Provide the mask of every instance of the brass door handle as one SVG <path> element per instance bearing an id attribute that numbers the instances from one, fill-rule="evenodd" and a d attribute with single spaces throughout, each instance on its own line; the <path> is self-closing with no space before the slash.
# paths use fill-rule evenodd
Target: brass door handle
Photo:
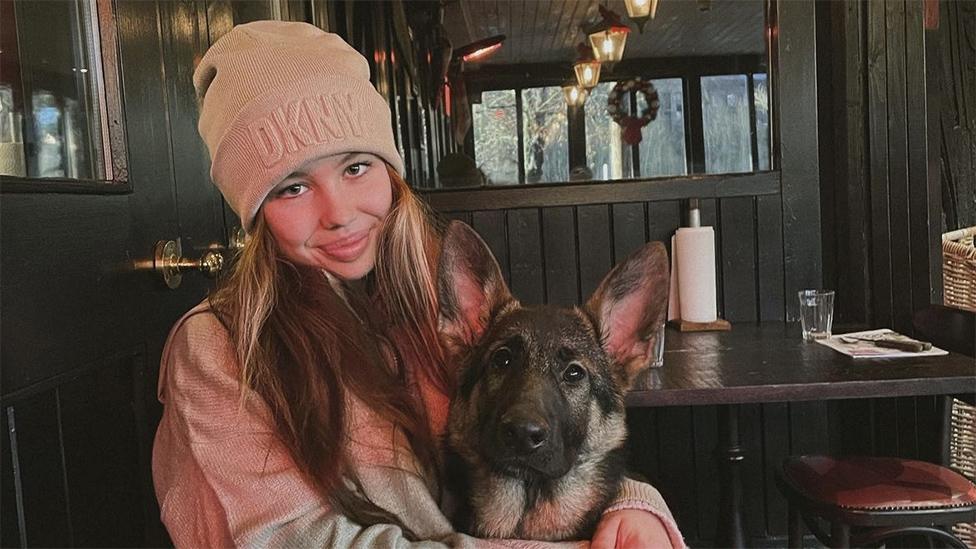
<path id="1" fill-rule="evenodd" d="M 182 274 L 188 270 L 197 270 L 210 278 L 215 278 L 222 270 L 224 263 L 224 256 L 218 250 L 207 250 L 199 259 L 194 260 L 183 257 L 182 252 L 181 239 L 175 240 L 158 241 L 154 247 L 153 262 L 153 270 L 162 276 L 167 286 L 172 289 L 178 288 L 182 281 Z"/>

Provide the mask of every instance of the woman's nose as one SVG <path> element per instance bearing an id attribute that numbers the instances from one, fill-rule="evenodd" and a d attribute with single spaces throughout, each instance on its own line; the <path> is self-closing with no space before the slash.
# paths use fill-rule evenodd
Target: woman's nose
<path id="1" fill-rule="evenodd" d="M 326 229 L 336 229 L 350 224 L 355 216 L 355 206 L 351 196 L 344 196 L 333 191 L 324 192 L 319 202 L 319 213 L 320 225 Z"/>

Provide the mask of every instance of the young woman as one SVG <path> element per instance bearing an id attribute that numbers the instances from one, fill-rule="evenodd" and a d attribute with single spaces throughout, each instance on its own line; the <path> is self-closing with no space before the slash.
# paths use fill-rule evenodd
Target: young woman
<path id="1" fill-rule="evenodd" d="M 401 177 L 402 161 L 394 144 L 388 105 L 370 84 L 367 61 L 338 37 L 306 24 L 263 21 L 235 27 L 206 53 L 193 76 L 200 100 L 199 129 L 212 157 L 212 178 L 250 235 L 233 271 L 210 298 L 187 313 L 172 329 L 160 365 L 159 396 L 165 407 L 154 445 L 153 477 L 164 523 L 177 546 L 295 546 L 406 547 L 412 542 L 433 546 L 520 545 L 518 540 L 479 540 L 454 532 L 446 514 L 450 497 L 442 497 L 440 444 L 455 376 L 444 362 L 437 340 L 434 268 L 439 240 L 424 210 Z M 648 485 L 627 480 L 615 504 L 603 515 L 592 545 L 602 547 L 683 547 L 680 533 L 659 494 Z"/>

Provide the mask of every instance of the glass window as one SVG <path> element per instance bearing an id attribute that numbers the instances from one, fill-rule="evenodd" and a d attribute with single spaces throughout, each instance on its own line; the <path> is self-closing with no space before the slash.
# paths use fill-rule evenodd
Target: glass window
<path id="1" fill-rule="evenodd" d="M 34 178 L 113 179 L 112 155 L 105 143 L 109 142 L 99 29 L 100 5 L 94 0 L 78 0 L 62 2 L 0 2 L 0 42 L 3 54 L 0 69 L 0 174 Z M 109 27 L 105 31 L 114 35 Z"/>
<path id="2" fill-rule="evenodd" d="M 483 91 L 481 103 L 472 104 L 472 120 L 476 162 L 491 184 L 515 184 L 519 183 L 518 153 L 517 110 L 514 90 Z"/>
<path id="3" fill-rule="evenodd" d="M 685 141 L 685 127 L 682 80 L 679 78 L 651 80 L 658 93 L 660 105 L 656 118 L 642 129 L 642 139 L 639 145 L 640 171 L 641 177 L 671 176 L 687 174 L 687 167 Z M 637 94 L 637 107 L 639 113 L 645 108 L 646 102 L 642 94 Z"/>
<path id="4" fill-rule="evenodd" d="M 721 75 L 701 78 L 706 173 L 735 173 L 752 171 L 751 136 L 747 81 L 746 75 Z"/>
<path id="5" fill-rule="evenodd" d="M 522 90 L 524 163 L 525 183 L 561 182 L 569 179 L 569 159 L 567 107 L 561 87 L 556 86 Z"/>
<path id="6" fill-rule="evenodd" d="M 592 89 L 584 107 L 586 142 L 586 155 L 587 165 L 594 180 L 612 180 L 633 177 L 631 146 L 624 143 L 622 139 L 622 128 L 610 116 L 607 109 L 608 95 L 617 82 L 602 82 Z M 630 113 L 630 97 L 626 96 L 621 102 L 621 106 L 625 112 Z"/>
<path id="7" fill-rule="evenodd" d="M 757 170 L 770 170 L 770 140 L 769 117 L 769 104 L 768 83 L 767 74 L 763 73 L 753 74 L 754 101 L 756 121 L 755 130 L 757 138 L 758 160 Z"/>

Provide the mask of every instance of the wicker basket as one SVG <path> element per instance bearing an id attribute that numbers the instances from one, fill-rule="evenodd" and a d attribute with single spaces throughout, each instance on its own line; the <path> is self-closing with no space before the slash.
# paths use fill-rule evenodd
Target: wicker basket
<path id="1" fill-rule="evenodd" d="M 976 236 L 976 226 L 945 233 L 942 237 L 943 257 L 944 303 L 948 306 L 976 311 L 976 247 L 974 247 L 974 236 Z"/>
<path id="2" fill-rule="evenodd" d="M 967 404 L 957 399 L 953 399 L 951 410 L 951 427 L 949 455 L 949 466 L 964 475 L 972 481 L 976 482 L 976 407 Z M 976 523 L 960 523 L 951 527 L 954 533 L 971 548 L 976 547 Z"/>
<path id="3" fill-rule="evenodd" d="M 943 255 L 944 303 L 948 306 L 976 311 L 976 248 L 974 242 L 976 226 L 945 233 L 942 237 Z M 950 466 L 976 483 L 976 408 L 959 400 L 953 399 L 951 410 Z M 976 523 L 962 523 L 953 526 L 953 532 L 970 547 L 976 547 Z"/>

